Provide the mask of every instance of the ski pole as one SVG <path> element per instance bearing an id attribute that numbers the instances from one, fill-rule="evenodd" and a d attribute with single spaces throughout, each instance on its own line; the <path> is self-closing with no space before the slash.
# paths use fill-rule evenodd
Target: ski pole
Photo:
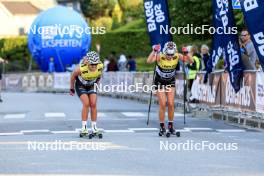
<path id="1" fill-rule="evenodd" d="M 151 89 L 149 104 L 148 110 L 147 125 L 149 125 L 150 117 L 150 112 L 152 103 L 152 99 L 153 93 Z M 153 85 L 155 80 L 156 72 L 155 70 L 157 65 L 157 61 L 155 61 L 154 71 L 153 76 L 152 85 Z M 157 52 L 156 54 L 156 60 L 157 58 Z"/>

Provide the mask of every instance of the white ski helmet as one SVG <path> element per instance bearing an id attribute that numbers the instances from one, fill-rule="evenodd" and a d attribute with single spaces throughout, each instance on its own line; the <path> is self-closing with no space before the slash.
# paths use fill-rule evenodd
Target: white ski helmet
<path id="1" fill-rule="evenodd" d="M 98 54 L 94 51 L 91 51 L 87 53 L 86 57 L 90 65 L 91 64 L 99 64 L 100 63 L 100 59 Z"/>
<path id="2" fill-rule="evenodd" d="M 175 43 L 171 41 L 172 42 L 168 42 L 164 45 L 163 52 L 165 55 L 174 55 L 177 51 L 177 47 Z"/>

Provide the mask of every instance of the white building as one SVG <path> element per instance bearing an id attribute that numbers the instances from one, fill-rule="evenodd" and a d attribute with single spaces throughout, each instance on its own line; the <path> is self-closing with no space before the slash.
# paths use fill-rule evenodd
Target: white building
<path id="1" fill-rule="evenodd" d="M 55 7 L 58 4 L 66 6 L 80 12 L 80 6 L 78 1 L 76 0 L 57 0 L 59 1 L 53 0 L 0 0 L 0 26 L 1 24 L 0 33 L 0 38 L 9 37 L 14 37 L 22 35 L 25 35 L 28 30 L 35 19 L 40 12 L 49 8 Z"/>
<path id="2" fill-rule="evenodd" d="M 78 12 L 81 13 L 81 8 L 79 0 L 57 0 L 58 4 L 64 6 L 65 6 Z"/>

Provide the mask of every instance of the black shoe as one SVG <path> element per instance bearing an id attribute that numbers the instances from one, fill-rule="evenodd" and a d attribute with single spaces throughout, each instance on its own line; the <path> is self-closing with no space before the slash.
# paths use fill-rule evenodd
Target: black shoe
<path id="1" fill-rule="evenodd" d="M 173 126 L 173 124 L 169 124 L 168 126 L 168 130 L 171 134 L 175 134 L 175 130 Z"/>
<path id="2" fill-rule="evenodd" d="M 0 102 L 3 102 L 2 98 L 1 100 L 0 98 Z"/>
<path id="3" fill-rule="evenodd" d="M 162 136 L 166 134 L 166 130 L 165 127 L 160 127 L 159 134 L 159 136 Z"/>

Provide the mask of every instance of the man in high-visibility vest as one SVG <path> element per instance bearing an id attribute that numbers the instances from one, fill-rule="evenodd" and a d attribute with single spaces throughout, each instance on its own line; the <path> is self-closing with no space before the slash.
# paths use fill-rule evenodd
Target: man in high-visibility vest
<path id="1" fill-rule="evenodd" d="M 193 46 L 190 48 L 189 55 L 192 59 L 193 61 L 193 63 L 188 64 L 189 71 L 188 72 L 189 88 L 190 90 L 191 88 L 194 80 L 195 80 L 197 72 L 200 70 L 201 65 L 200 58 L 200 54 L 198 52 L 198 48 L 195 46 Z"/>

